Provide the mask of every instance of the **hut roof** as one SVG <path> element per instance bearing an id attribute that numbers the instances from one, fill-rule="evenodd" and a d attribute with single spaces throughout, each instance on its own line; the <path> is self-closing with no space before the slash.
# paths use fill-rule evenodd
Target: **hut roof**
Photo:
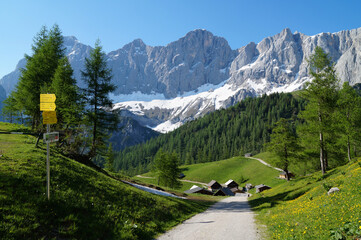
<path id="1" fill-rule="evenodd" d="M 220 189 L 213 195 L 218 196 L 232 196 L 236 195 L 230 190 L 232 189 L 226 188 L 222 188 Z"/>
<path id="2" fill-rule="evenodd" d="M 189 194 L 194 193 L 198 193 L 211 195 L 213 194 L 212 192 L 198 186 L 194 185 L 188 190 L 183 192 Z"/>
<path id="3" fill-rule="evenodd" d="M 207 187 L 212 187 L 214 185 L 219 186 L 217 185 L 221 186 L 217 181 L 213 180 L 211 181 L 207 184 Z"/>

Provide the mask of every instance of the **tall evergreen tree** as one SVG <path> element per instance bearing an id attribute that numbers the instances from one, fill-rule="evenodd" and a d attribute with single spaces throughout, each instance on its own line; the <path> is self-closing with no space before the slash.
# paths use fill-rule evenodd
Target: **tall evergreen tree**
<path id="1" fill-rule="evenodd" d="M 90 52 L 90 57 L 85 59 L 85 70 L 80 73 L 82 73 L 82 77 L 86 85 L 85 90 L 83 88 L 84 96 L 89 106 L 86 111 L 87 120 L 91 129 L 92 142 L 90 148 L 90 157 L 94 157 L 98 154 L 104 155 L 105 141 L 109 135 L 109 131 L 116 128 L 118 118 L 116 114 L 111 111 L 112 106 L 112 102 L 108 95 L 117 88 L 110 82 L 112 77 L 111 70 L 107 66 L 106 56 L 102 49 L 99 40 L 95 43 L 95 48 Z"/>
<path id="2" fill-rule="evenodd" d="M 63 57 L 59 62 L 58 66 L 55 72 L 51 82 L 50 91 L 56 95 L 57 114 L 58 124 L 58 128 L 62 128 L 66 130 L 70 127 L 81 124 L 81 114 L 83 110 L 83 103 L 77 86 L 76 81 L 73 77 L 73 71 L 67 58 Z"/>
<path id="3" fill-rule="evenodd" d="M 41 126 L 41 116 L 39 107 L 40 103 L 40 93 L 46 93 L 46 92 L 51 84 L 52 79 L 57 68 L 59 60 L 64 56 L 63 39 L 58 25 L 54 25 L 52 29 L 49 32 L 44 26 L 34 39 L 34 43 L 32 47 L 33 54 L 30 56 L 26 55 L 27 63 L 24 69 L 21 70 L 21 75 L 19 79 L 19 82 L 16 88 L 16 93 L 14 96 L 21 109 L 24 109 L 24 114 L 31 118 L 32 128 L 33 130 Z"/>
<path id="4" fill-rule="evenodd" d="M 322 173 L 325 174 L 328 166 L 327 153 L 327 148 L 329 141 L 326 137 L 325 133 L 329 132 L 332 125 L 332 113 L 335 108 L 337 97 L 338 79 L 337 79 L 333 63 L 327 54 L 320 47 L 316 47 L 314 54 L 309 58 L 310 70 L 310 74 L 313 80 L 307 84 L 304 95 L 310 101 L 302 115 L 306 119 L 310 126 L 316 130 L 319 140 L 320 158 L 320 162 Z"/>

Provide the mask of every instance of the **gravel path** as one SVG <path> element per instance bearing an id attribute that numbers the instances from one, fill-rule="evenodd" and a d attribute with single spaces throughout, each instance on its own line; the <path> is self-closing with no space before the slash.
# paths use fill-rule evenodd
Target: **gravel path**
<path id="1" fill-rule="evenodd" d="M 267 166 L 275 169 L 276 170 L 283 172 L 283 170 L 279 168 L 273 166 L 269 164 L 261 159 L 252 157 L 246 157 L 248 158 L 256 160 L 263 164 Z"/>
<path id="2" fill-rule="evenodd" d="M 240 197 L 229 197 L 222 200 L 214 205 L 205 212 L 198 214 L 157 238 L 159 240 L 165 240 L 169 239 L 174 240 L 185 240 L 183 239 L 192 240 L 224 240 L 222 239 L 231 240 L 236 239 L 253 240 L 260 239 L 254 222 L 253 213 L 250 209 L 247 201 L 247 197 Z"/>

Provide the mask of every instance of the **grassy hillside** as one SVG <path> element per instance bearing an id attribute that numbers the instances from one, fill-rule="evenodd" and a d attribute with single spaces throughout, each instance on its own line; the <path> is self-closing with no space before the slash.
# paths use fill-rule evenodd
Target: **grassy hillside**
<path id="1" fill-rule="evenodd" d="M 321 173 L 317 173 L 304 177 L 297 178 L 289 182 L 284 182 L 260 194 L 253 195 L 250 201 L 252 208 L 258 213 L 257 218 L 260 223 L 267 226 L 268 230 L 269 239 L 341 239 L 355 239 L 361 236 L 361 163 L 360 160 L 358 162 L 339 167 L 330 171 L 323 177 Z M 332 195 L 327 195 L 327 191 L 332 187 L 338 187 L 340 191 Z"/>
<path id="2" fill-rule="evenodd" d="M 272 187 L 284 182 L 276 178 L 279 172 L 278 171 L 266 166 L 255 160 L 242 157 L 234 157 L 229 159 L 215 162 L 204 163 L 189 165 L 185 165 L 181 167 L 182 171 L 186 176 L 185 179 L 189 180 L 202 182 L 207 183 L 211 181 L 211 180 L 215 180 L 222 184 L 231 179 L 239 183 L 243 182 L 252 183 L 253 185 L 264 184 L 268 185 Z M 141 181 L 151 181 L 148 179 L 143 179 L 137 178 Z M 153 176 L 152 173 L 148 173 L 144 176 Z M 187 188 L 182 190 L 190 189 L 187 187 L 194 184 L 186 184 Z M 153 184 L 156 180 L 151 180 Z"/>
<path id="3" fill-rule="evenodd" d="M 206 209 L 210 203 L 204 203 L 158 196 L 139 190 L 64 156 L 58 152 L 55 146 L 51 146 L 51 198 L 49 202 L 46 198 L 46 146 L 41 142 L 38 148 L 33 147 L 37 138 L 28 135 L 0 134 L 0 186 L 0 239 L 143 239 L 151 239 L 156 235 L 193 215 Z M 24 131 L 23 126 L 0 123 L 0 131 Z"/>

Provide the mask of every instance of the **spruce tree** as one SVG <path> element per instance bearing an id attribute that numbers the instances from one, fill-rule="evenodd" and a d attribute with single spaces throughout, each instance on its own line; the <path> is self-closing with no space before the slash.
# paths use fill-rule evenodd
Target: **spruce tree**
<path id="1" fill-rule="evenodd" d="M 21 70 L 21 75 L 16 89 L 16 93 L 14 96 L 19 107 L 24 110 L 24 114 L 31 118 L 32 130 L 36 129 L 40 126 L 42 126 L 41 121 L 41 116 L 39 107 L 40 103 L 40 93 L 46 93 L 50 86 L 55 72 L 58 66 L 59 60 L 64 56 L 63 39 L 61 32 L 58 26 L 55 24 L 49 32 L 44 26 L 34 39 L 34 42 L 32 48 L 33 53 L 31 56 L 25 55 L 27 62 L 25 68 Z"/>
<path id="2" fill-rule="evenodd" d="M 99 40 L 95 43 L 95 48 L 90 53 L 90 57 L 85 59 L 85 70 L 81 72 L 82 78 L 86 85 L 86 87 L 83 91 L 84 97 L 88 105 L 86 112 L 87 122 L 89 123 L 91 135 L 90 157 L 94 157 L 98 154 L 103 155 L 105 148 L 105 143 L 110 131 L 115 129 L 117 125 L 118 119 L 117 115 L 112 112 L 112 102 L 108 95 L 116 89 L 115 85 L 111 84 L 111 69 L 107 67 L 106 55 L 102 50 Z"/>

